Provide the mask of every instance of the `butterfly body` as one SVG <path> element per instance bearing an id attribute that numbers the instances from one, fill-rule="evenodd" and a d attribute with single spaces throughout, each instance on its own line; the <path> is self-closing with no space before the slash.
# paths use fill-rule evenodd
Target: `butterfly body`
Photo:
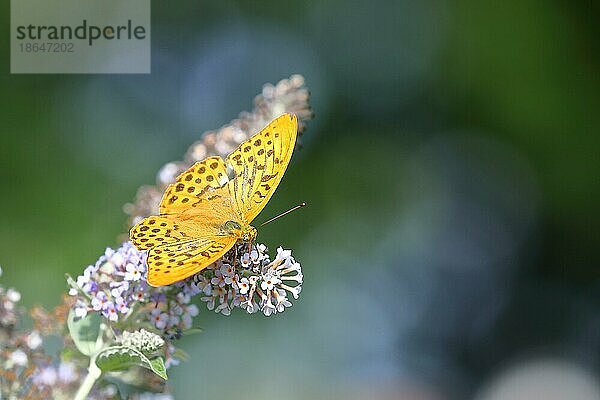
<path id="1" fill-rule="evenodd" d="M 250 243 L 255 240 L 258 231 L 250 224 L 267 203 L 280 181 L 291 158 L 297 136 L 297 120 L 294 115 L 284 114 L 274 120 L 260 132 L 244 142 L 224 160 L 220 157 L 210 157 L 195 164 L 183 173 L 165 191 L 159 209 L 159 215 L 146 218 L 131 229 L 129 238 L 139 250 L 148 250 L 148 281 L 150 285 L 157 286 L 167 285 L 197 273 L 220 258 L 238 242 Z"/>

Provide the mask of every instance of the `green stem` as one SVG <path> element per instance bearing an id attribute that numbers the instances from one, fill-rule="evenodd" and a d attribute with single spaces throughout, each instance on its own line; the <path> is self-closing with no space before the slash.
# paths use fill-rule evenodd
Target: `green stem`
<path id="1" fill-rule="evenodd" d="M 86 400 L 95 383 L 101 376 L 101 371 L 96 365 L 95 361 L 95 357 L 92 357 L 88 368 L 88 373 L 78 390 L 74 399 L 75 400 Z"/>
<path id="2" fill-rule="evenodd" d="M 95 383 L 101 376 L 102 372 L 96 364 L 96 358 L 94 354 L 90 359 L 88 370 L 88 374 L 83 381 L 76 394 L 74 400 L 86 400 Z M 100 330 L 98 336 L 96 340 L 96 349 L 102 348 L 104 341 L 104 335 L 108 327 L 104 323 L 100 323 Z M 99 352 L 97 350 L 96 354 Z"/>

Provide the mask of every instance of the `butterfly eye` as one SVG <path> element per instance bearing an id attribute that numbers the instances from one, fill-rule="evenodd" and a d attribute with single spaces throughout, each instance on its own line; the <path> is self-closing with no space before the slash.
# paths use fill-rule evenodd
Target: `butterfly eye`
<path id="1" fill-rule="evenodd" d="M 241 228 L 240 224 L 234 221 L 227 221 L 224 225 L 226 230 L 231 231 L 236 230 L 240 230 Z"/>

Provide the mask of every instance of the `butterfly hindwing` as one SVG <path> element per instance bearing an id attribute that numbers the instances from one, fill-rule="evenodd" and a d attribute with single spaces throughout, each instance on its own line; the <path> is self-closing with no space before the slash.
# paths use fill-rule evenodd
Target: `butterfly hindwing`
<path id="1" fill-rule="evenodd" d="M 232 169 L 234 177 L 228 183 L 230 193 L 234 204 L 245 221 L 249 223 L 258 215 L 268 202 L 282 178 L 291 158 L 296 141 L 297 131 L 297 119 L 295 115 L 285 114 L 274 120 L 260 132 L 244 142 L 226 158 L 227 167 Z"/>
<path id="2" fill-rule="evenodd" d="M 186 227 L 169 218 L 158 216 L 150 216 L 134 226 L 130 231 L 130 240 L 139 250 L 147 250 L 151 248 L 169 243 L 176 243 L 188 240 L 193 239 L 193 233 Z"/>
<path id="3" fill-rule="evenodd" d="M 226 184 L 228 180 L 225 164 L 221 157 L 215 156 L 196 163 L 191 167 L 179 175 L 175 183 L 168 186 L 164 194 L 160 204 L 160 215 L 176 214 L 191 207 L 198 206 L 214 190 Z"/>
<path id="4" fill-rule="evenodd" d="M 185 278 L 200 271 L 224 255 L 235 243 L 237 238 L 221 228 L 224 224 L 222 214 L 227 214 L 221 211 L 211 214 L 212 208 L 201 206 L 205 213 L 199 214 L 182 213 L 177 216 L 154 216 L 146 218 L 131 229 L 130 238 L 133 244 L 140 250 L 148 250 L 148 281 L 150 285 L 155 286 L 167 285 Z"/>
<path id="5" fill-rule="evenodd" d="M 148 272 L 147 279 L 149 284 L 153 286 L 159 286 L 168 285 L 186 278 L 202 270 L 223 256 L 236 242 L 236 238 L 232 236 L 214 236 L 200 238 L 186 241 L 169 243 L 152 248 L 149 252 L 147 260 L 148 268 Z"/>

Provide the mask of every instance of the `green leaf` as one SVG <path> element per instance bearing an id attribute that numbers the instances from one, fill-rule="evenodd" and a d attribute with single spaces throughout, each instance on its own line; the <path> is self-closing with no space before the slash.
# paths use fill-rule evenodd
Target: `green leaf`
<path id="1" fill-rule="evenodd" d="M 112 346 L 100 351 L 96 357 L 96 364 L 103 372 L 118 371 L 125 370 L 134 366 L 138 366 L 149 369 L 164 380 L 168 379 L 165 366 L 162 357 L 158 357 L 150 359 L 141 352 L 133 347 L 123 346 Z"/>
<path id="2" fill-rule="evenodd" d="M 66 273 L 65 276 L 66 282 L 67 280 L 68 285 L 77 290 L 81 290 L 74 279 L 69 275 L 71 274 Z"/>
<path id="3" fill-rule="evenodd" d="M 83 318 L 76 318 L 74 310 L 70 310 L 67 323 L 69 332 L 78 350 L 85 355 L 90 356 L 98 351 L 97 344 L 97 339 L 100 332 L 101 317 L 96 313 L 91 313 Z"/>
<path id="4" fill-rule="evenodd" d="M 190 355 L 186 352 L 183 350 L 179 348 L 175 348 L 175 350 L 173 354 L 174 357 L 183 361 L 189 361 L 190 359 Z"/>
<path id="5" fill-rule="evenodd" d="M 189 329 L 183 331 L 183 335 L 186 336 L 197 334 L 203 332 L 203 328 L 193 327 Z"/>
<path id="6" fill-rule="evenodd" d="M 150 360 L 150 363 L 152 367 L 151 370 L 156 374 L 165 380 L 167 380 L 166 365 L 165 367 L 164 361 L 162 357 L 157 357 L 155 358 Z"/>

